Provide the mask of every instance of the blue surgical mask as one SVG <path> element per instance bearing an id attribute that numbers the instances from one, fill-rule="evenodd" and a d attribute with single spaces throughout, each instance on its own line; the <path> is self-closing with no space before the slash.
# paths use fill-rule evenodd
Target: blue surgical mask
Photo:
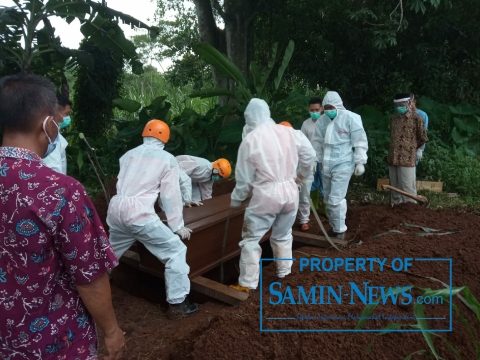
<path id="1" fill-rule="evenodd" d="M 214 175 L 213 174 L 212 179 L 214 182 L 222 180 L 222 178 L 218 175 Z"/>
<path id="2" fill-rule="evenodd" d="M 42 157 L 43 159 L 47 157 L 55 150 L 58 140 L 59 132 L 57 132 L 57 134 L 56 138 L 52 141 L 45 128 L 46 124 L 46 123 L 50 117 L 49 115 L 44 121 L 43 124 L 43 130 L 49 141 L 46 152 L 45 153 Z M 59 128 L 58 124 L 53 120 L 53 116 L 52 119 L 52 120 L 55 125 L 56 127 L 57 125 L 57 129 Z"/>
<path id="3" fill-rule="evenodd" d="M 325 115 L 327 115 L 332 121 L 337 115 L 337 110 L 324 110 Z"/>
<path id="4" fill-rule="evenodd" d="M 59 128 L 62 129 L 63 129 L 69 126 L 71 122 L 71 120 L 70 116 L 66 116 L 68 117 L 63 117 L 63 122 L 59 124 Z"/>
<path id="5" fill-rule="evenodd" d="M 309 113 L 311 118 L 316 121 L 317 120 L 318 120 L 320 116 L 320 112 L 311 112 Z"/>
<path id="6" fill-rule="evenodd" d="M 402 114 L 404 114 L 408 111 L 407 107 L 403 106 L 404 107 L 397 107 L 396 109 L 397 113 L 404 115 Z"/>

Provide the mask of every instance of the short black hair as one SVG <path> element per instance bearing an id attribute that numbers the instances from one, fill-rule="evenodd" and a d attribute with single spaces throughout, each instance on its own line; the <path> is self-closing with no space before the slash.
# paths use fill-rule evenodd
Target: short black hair
<path id="1" fill-rule="evenodd" d="M 70 101 L 68 97 L 58 92 L 56 96 L 57 98 L 58 105 L 62 107 L 66 107 L 67 105 L 72 106 L 72 102 Z"/>
<path id="2" fill-rule="evenodd" d="M 312 98 L 309 101 L 309 105 L 315 104 L 319 104 L 322 105 L 322 100 L 320 98 L 316 97 Z"/>
<path id="3" fill-rule="evenodd" d="M 26 133 L 30 132 L 35 126 L 35 119 L 46 114 L 54 116 L 57 111 L 57 103 L 55 87 L 52 82 L 42 76 L 25 74 L 17 74 L 19 75 L 7 76 L 0 79 L 0 130 L 4 131 L 6 130 L 15 132 Z"/>

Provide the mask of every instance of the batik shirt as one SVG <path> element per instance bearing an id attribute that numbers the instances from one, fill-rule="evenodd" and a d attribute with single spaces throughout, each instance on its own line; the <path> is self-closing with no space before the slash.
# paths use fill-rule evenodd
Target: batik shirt
<path id="1" fill-rule="evenodd" d="M 55 172 L 45 165 L 35 153 L 20 148 L 0 147 L 0 359 L 97 359 L 97 342 L 95 326 L 76 289 L 75 284 L 82 285 L 88 284 L 118 264 L 100 220 L 95 213 L 93 205 L 82 185 L 71 177 Z"/>
<path id="2" fill-rule="evenodd" d="M 416 151 L 424 145 L 428 140 L 426 131 L 423 120 L 419 115 L 413 112 L 409 112 L 403 115 L 399 114 L 394 114 L 390 120 L 390 146 L 387 161 L 389 166 L 415 167 L 416 155 Z"/>

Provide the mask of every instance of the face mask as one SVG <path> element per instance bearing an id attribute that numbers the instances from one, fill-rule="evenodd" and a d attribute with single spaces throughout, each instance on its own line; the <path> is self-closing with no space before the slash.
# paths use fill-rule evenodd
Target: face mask
<path id="1" fill-rule="evenodd" d="M 47 132 L 45 128 L 47 120 L 51 117 L 49 116 L 44 120 L 43 125 L 43 130 L 49 141 L 46 152 L 42 157 L 43 159 L 47 157 L 55 150 L 57 144 L 58 134 L 59 134 L 57 131 L 57 136 L 54 141 L 52 141 Z M 57 125 L 57 129 L 59 128 L 58 124 L 51 118 L 56 127 Z"/>
<path id="2" fill-rule="evenodd" d="M 222 180 L 222 178 L 218 175 L 214 175 L 213 174 L 212 179 L 214 182 Z"/>
<path id="3" fill-rule="evenodd" d="M 68 117 L 63 117 L 63 122 L 59 124 L 59 128 L 62 129 L 63 129 L 69 126 L 71 122 L 71 120 L 70 116 L 66 116 Z"/>
<path id="4" fill-rule="evenodd" d="M 397 112 L 398 113 L 403 115 L 404 114 L 407 112 L 407 107 L 403 106 L 405 107 L 398 107 L 396 108 Z"/>
<path id="5" fill-rule="evenodd" d="M 332 121 L 337 115 L 337 110 L 326 110 L 324 111 L 325 115 L 327 115 Z"/>
<path id="6" fill-rule="evenodd" d="M 310 112 L 310 115 L 313 120 L 318 120 L 318 119 L 320 116 L 320 112 Z"/>

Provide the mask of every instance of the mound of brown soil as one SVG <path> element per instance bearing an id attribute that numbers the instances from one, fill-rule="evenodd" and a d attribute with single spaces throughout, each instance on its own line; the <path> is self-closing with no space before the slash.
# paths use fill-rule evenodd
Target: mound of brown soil
<path id="1" fill-rule="evenodd" d="M 480 218 L 475 215 L 448 210 L 432 211 L 410 203 L 393 208 L 379 206 L 351 207 L 347 223 L 350 235 L 364 242 L 360 246 L 347 249 L 342 253 L 331 250 L 305 247 L 294 252 L 294 257 L 374 257 L 391 259 L 396 258 L 451 258 L 453 265 L 453 286 L 468 286 L 476 297 L 480 299 L 480 284 L 477 279 L 480 268 L 477 230 L 480 226 Z M 179 349 L 181 358 L 207 359 L 274 359 L 308 359 L 321 357 L 327 359 L 364 358 L 369 341 L 375 338 L 372 359 L 401 359 L 414 352 L 429 349 L 421 333 L 393 333 L 377 337 L 374 333 L 263 333 L 259 331 L 259 320 L 260 297 L 258 289 L 240 308 L 223 310 L 201 334 L 197 336 L 189 346 Z M 263 280 L 263 328 L 314 329 L 354 329 L 356 321 L 348 319 L 348 314 L 360 316 L 365 306 L 359 300 L 352 306 L 345 301 L 341 306 L 332 300 L 332 305 L 270 305 L 269 287 L 271 282 L 276 281 L 274 264 L 264 269 Z M 284 279 L 282 289 L 289 285 L 294 289 L 301 284 L 306 290 L 315 285 L 348 286 L 351 281 L 360 286 L 367 281 L 376 286 L 401 286 L 414 285 L 424 288 L 441 288 L 442 284 L 423 278 L 387 269 L 383 272 L 299 272 L 298 262 L 293 266 L 291 275 Z M 460 351 L 463 359 L 477 359 L 472 341 L 466 329 L 453 312 L 453 332 L 439 333 Z M 414 261 L 408 272 L 436 278 L 449 283 L 449 261 Z M 319 314 L 331 316 L 347 316 L 347 321 L 267 321 L 266 318 L 296 318 L 297 314 Z M 413 315 L 413 304 L 406 306 L 389 304 L 378 306 L 374 314 Z M 402 222 L 441 230 L 460 229 L 460 233 L 442 236 L 435 235 L 424 237 L 415 235 L 424 232 L 420 229 L 401 225 Z M 473 313 L 457 299 L 453 300 L 472 327 L 477 340 L 480 336 L 480 324 Z M 426 318 L 449 318 L 448 305 L 425 305 Z M 441 339 L 434 337 L 435 346 L 444 359 L 455 359 Z M 383 320 L 372 321 L 364 325 L 364 329 L 382 329 L 391 321 Z M 427 323 L 433 329 L 448 329 L 448 321 L 433 320 Z M 399 230 L 406 234 L 391 233 L 372 240 L 373 236 L 390 230 Z M 413 319 L 407 323 L 417 323 Z M 427 359 L 419 355 L 418 359 Z"/>

